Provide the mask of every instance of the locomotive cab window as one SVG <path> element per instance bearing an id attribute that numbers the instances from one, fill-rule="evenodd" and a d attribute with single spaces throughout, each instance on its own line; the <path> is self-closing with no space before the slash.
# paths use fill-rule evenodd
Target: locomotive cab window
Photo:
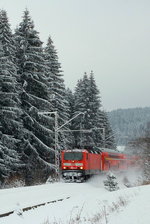
<path id="1" fill-rule="evenodd" d="M 82 152 L 68 152 L 64 153 L 64 160 L 82 160 L 83 157 Z"/>

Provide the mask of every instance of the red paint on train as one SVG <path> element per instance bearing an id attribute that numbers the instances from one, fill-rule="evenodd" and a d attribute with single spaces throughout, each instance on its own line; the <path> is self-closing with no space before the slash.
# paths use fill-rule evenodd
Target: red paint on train
<path id="1" fill-rule="evenodd" d="M 62 177 L 66 180 L 81 181 L 86 179 L 92 175 L 97 174 L 98 174 L 105 171 L 106 172 L 110 170 L 125 170 L 132 166 L 136 165 L 136 160 L 134 156 L 130 156 L 126 154 L 118 152 L 114 150 L 98 148 L 96 149 L 81 149 L 67 150 L 63 150 L 61 153 L 61 165 Z"/>

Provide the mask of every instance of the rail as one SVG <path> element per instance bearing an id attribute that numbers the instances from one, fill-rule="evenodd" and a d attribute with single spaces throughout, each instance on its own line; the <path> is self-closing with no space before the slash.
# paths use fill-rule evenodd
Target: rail
<path id="1" fill-rule="evenodd" d="M 22 209 L 23 212 L 26 211 L 37 208 L 41 206 L 44 206 L 51 203 L 54 203 L 65 200 L 71 198 L 69 197 L 65 197 L 67 198 L 62 198 L 57 200 L 53 200 L 51 201 L 45 202 L 35 205 L 23 208 Z M 14 213 L 14 209 L 13 211 L 8 212 L 1 214 L 0 213 L 0 218 L 8 216 Z"/>

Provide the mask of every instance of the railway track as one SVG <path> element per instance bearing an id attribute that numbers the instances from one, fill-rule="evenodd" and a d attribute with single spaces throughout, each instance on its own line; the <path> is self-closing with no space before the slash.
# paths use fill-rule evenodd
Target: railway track
<path id="1" fill-rule="evenodd" d="M 23 213 L 25 211 L 29 211 L 29 210 L 37 208 L 41 206 L 44 206 L 48 204 L 59 202 L 70 198 L 71 197 L 65 197 L 67 198 L 63 198 L 56 200 L 54 200 L 46 202 L 31 206 L 23 208 L 22 209 Z M 14 210 L 9 212 L 1 214 L 0 213 L 0 218 L 8 216 L 14 213 Z"/>

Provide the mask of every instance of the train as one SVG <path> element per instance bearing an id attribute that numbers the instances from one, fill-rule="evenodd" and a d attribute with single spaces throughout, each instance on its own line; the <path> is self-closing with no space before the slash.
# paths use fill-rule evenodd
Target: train
<path id="1" fill-rule="evenodd" d="M 124 171 L 136 165 L 138 160 L 137 156 L 130 155 L 116 151 L 111 149 L 101 148 L 82 148 L 84 149 L 63 150 L 61 152 L 61 168 L 62 178 L 67 182 L 82 182 L 94 175 L 105 173 L 111 170 L 120 171 Z"/>

